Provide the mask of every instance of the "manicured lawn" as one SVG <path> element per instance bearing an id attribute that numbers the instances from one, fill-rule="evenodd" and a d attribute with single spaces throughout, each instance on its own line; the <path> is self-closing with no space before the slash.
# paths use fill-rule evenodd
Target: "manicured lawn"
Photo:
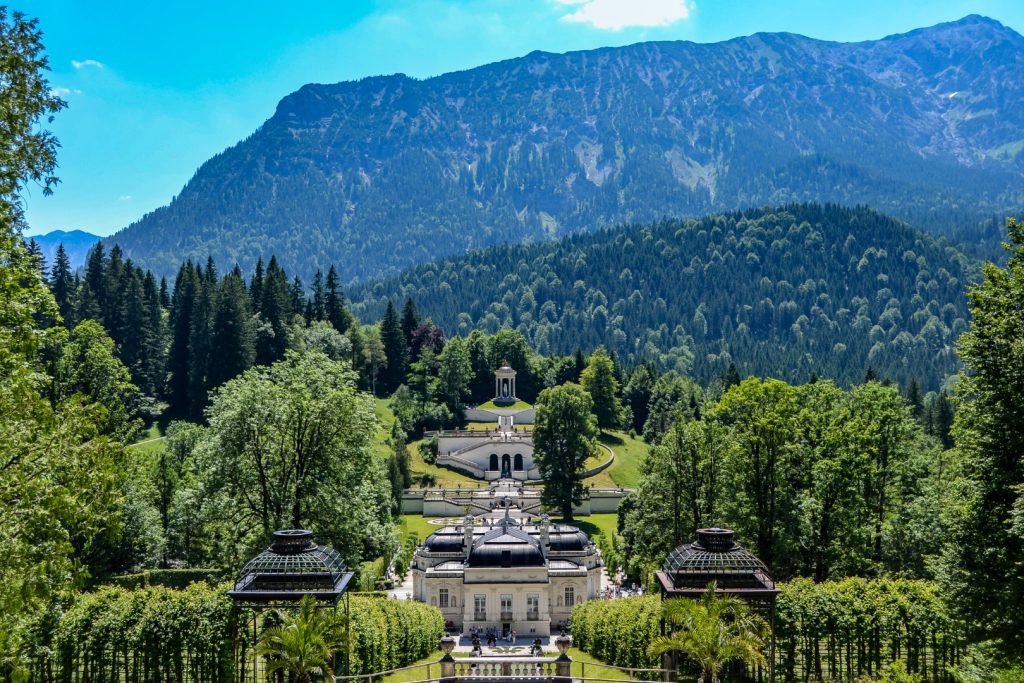
<path id="1" fill-rule="evenodd" d="M 436 487 L 447 488 L 486 486 L 486 483 L 454 470 L 427 463 L 423 459 L 418 447 L 422 440 L 418 440 L 407 445 L 410 458 L 410 469 L 413 479 L 413 487 L 420 486 L 417 479 L 424 474 L 432 474 L 436 479 Z"/>
<path id="2" fill-rule="evenodd" d="M 615 431 L 608 433 L 601 433 L 600 441 L 611 448 L 616 454 L 615 462 L 605 472 L 615 486 L 633 488 L 638 485 L 640 477 L 640 466 L 648 451 L 649 445 L 641 439 L 630 437 L 627 433 L 620 431 Z"/>
<path id="3" fill-rule="evenodd" d="M 428 520 L 434 518 L 424 517 L 418 514 L 409 514 L 407 515 L 401 515 L 399 523 L 400 531 L 403 540 L 411 534 L 416 534 L 418 540 L 422 542 L 432 533 L 443 528 L 443 525 L 430 524 Z M 452 525 L 461 524 L 461 518 L 447 518 Z"/>
<path id="4" fill-rule="evenodd" d="M 603 662 L 572 646 L 567 654 L 574 660 L 571 669 L 573 678 L 581 678 L 585 675 L 589 678 L 593 678 L 628 681 L 632 678 L 626 673 L 609 667 Z M 441 652 L 438 650 L 403 670 L 380 679 L 380 683 L 410 683 L 438 678 L 440 674 L 440 664 Z M 456 658 L 465 658 L 466 653 L 453 653 Z M 553 659 L 558 655 L 550 654 L 549 656 Z"/>
<path id="5" fill-rule="evenodd" d="M 617 533 L 617 514 L 613 513 L 602 513 L 576 517 L 570 524 L 579 528 L 590 536 L 593 541 L 597 542 L 597 536 L 602 535 L 610 538 L 613 533 Z M 559 518 L 552 520 L 559 523 L 565 523 Z"/>
<path id="6" fill-rule="evenodd" d="M 476 407 L 482 410 L 510 410 L 523 410 L 531 408 L 532 405 L 520 400 L 510 403 L 506 403 L 496 404 L 493 400 L 479 405 Z"/>

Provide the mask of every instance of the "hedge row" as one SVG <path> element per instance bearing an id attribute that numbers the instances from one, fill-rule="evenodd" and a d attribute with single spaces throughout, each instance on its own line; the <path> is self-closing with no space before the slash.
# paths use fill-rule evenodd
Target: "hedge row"
<path id="1" fill-rule="evenodd" d="M 212 587 L 204 583 L 196 583 L 183 590 L 154 587 L 132 590 L 116 587 L 105 587 L 93 593 L 80 595 L 59 620 L 53 633 L 52 651 L 48 661 L 40 661 L 35 676 L 36 680 L 68 682 L 82 680 L 96 683 L 130 681 L 181 683 L 231 680 L 232 667 L 231 632 L 231 605 L 225 594 L 227 585 Z"/>
<path id="2" fill-rule="evenodd" d="M 779 681 L 833 680 L 852 681 L 863 675 L 876 677 L 889 662 L 903 661 L 908 671 L 922 675 L 927 681 L 949 681 L 948 666 L 958 664 L 965 644 L 955 622 L 948 617 L 932 581 L 889 579 L 868 580 L 855 578 L 818 584 L 802 579 L 781 585 L 776 610 L 776 674 Z M 661 601 L 657 595 L 617 600 L 594 600 L 575 606 L 572 615 L 573 643 L 582 650 L 612 665 L 635 668 L 660 666 L 658 660 L 647 655 L 647 646 L 659 632 Z"/>
<path id="3" fill-rule="evenodd" d="M 197 582 L 216 583 L 219 577 L 218 573 L 213 570 L 205 569 L 152 569 L 136 573 L 117 576 L 109 578 L 104 582 L 108 585 L 129 589 L 136 589 L 151 586 L 160 586 L 170 588 L 183 589 Z"/>
<path id="4" fill-rule="evenodd" d="M 87 681 L 94 683 L 205 683 L 233 680 L 231 600 L 226 595 L 229 586 L 193 583 L 181 591 L 158 586 L 131 590 L 109 585 L 92 593 L 80 594 L 48 630 L 50 636 L 41 636 L 32 673 L 33 681 L 52 683 Z M 417 602 L 388 599 L 384 593 L 351 596 L 351 674 L 376 672 L 407 665 L 436 651 L 444 629 L 440 610 Z M 241 624 L 238 635 L 247 641 L 252 641 L 251 629 Z M 244 652 L 251 652 L 251 642 L 241 643 Z M 252 662 L 247 658 L 243 665 L 248 668 Z"/>
<path id="5" fill-rule="evenodd" d="M 658 596 L 644 596 L 610 600 L 591 600 L 577 605 L 573 608 L 571 620 L 572 634 L 575 646 L 608 664 L 630 668 L 652 668 L 660 666 L 659 658 L 648 656 L 647 648 L 652 639 L 659 634 L 661 601 Z"/>
<path id="6" fill-rule="evenodd" d="M 805 579 L 782 584 L 777 604 L 776 628 L 777 640 L 777 671 L 785 681 L 808 679 L 853 680 L 860 675 L 876 676 L 888 662 L 904 661 L 908 671 L 923 675 L 927 681 L 948 680 L 947 666 L 958 663 L 964 643 L 957 626 L 947 614 L 933 582 L 917 580 L 882 579 L 870 580 L 852 578 L 840 581 L 817 584 Z"/>
<path id="7" fill-rule="evenodd" d="M 440 640 L 444 635 L 444 620 L 441 612 L 437 608 L 413 601 L 388 599 L 382 596 L 352 596 L 351 601 L 351 626 L 353 639 L 349 673 L 353 675 L 378 672 L 406 666 L 425 657 L 438 649 Z"/>

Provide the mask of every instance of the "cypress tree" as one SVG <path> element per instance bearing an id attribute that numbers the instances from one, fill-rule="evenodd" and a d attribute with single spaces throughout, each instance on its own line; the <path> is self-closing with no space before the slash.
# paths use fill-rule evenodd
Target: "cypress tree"
<path id="1" fill-rule="evenodd" d="M 385 315 L 381 322 L 381 339 L 387 360 L 387 364 L 382 374 L 381 381 L 384 393 L 389 396 L 404 380 L 407 370 L 408 357 L 407 352 L 407 343 L 398 319 L 393 303 L 389 299 Z"/>
<path id="2" fill-rule="evenodd" d="M 57 250 L 55 260 L 51 273 L 50 286 L 55 298 L 64 325 L 70 329 L 74 327 L 74 298 L 75 292 L 73 275 L 71 271 L 69 259 L 62 243 L 59 243 Z"/>

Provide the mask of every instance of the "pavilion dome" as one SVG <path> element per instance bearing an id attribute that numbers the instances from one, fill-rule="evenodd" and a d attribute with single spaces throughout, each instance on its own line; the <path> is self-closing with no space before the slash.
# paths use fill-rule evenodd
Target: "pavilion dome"
<path id="1" fill-rule="evenodd" d="M 319 601 L 336 601 L 351 577 L 340 554 L 332 548 L 315 544 L 312 531 L 301 529 L 287 529 L 273 532 L 274 539 L 270 547 L 253 557 L 243 568 L 234 589 L 228 592 L 236 602 L 275 602 L 284 603 L 300 599 L 302 595 L 311 594 Z"/>
<path id="2" fill-rule="evenodd" d="M 704 591 L 712 581 L 721 589 L 733 590 L 775 591 L 775 585 L 767 567 L 761 560 L 734 541 L 733 530 L 717 528 L 697 529 L 697 541 L 681 545 L 667 555 L 662 567 L 662 572 L 675 590 L 687 589 Z"/>

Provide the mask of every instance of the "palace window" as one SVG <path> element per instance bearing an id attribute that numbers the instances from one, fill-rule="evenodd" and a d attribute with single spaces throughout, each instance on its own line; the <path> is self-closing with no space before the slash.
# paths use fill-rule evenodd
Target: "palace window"
<path id="1" fill-rule="evenodd" d="M 539 594 L 527 594 L 527 620 L 535 621 L 539 619 Z"/>
<path id="2" fill-rule="evenodd" d="M 438 593 L 438 597 L 439 607 L 443 609 L 449 607 L 449 592 L 447 588 L 441 588 Z"/>
<path id="3" fill-rule="evenodd" d="M 500 618 L 504 621 L 508 621 L 512 619 L 512 594 L 503 594 L 500 598 Z"/>
<path id="4" fill-rule="evenodd" d="M 565 589 L 565 606 L 570 607 L 575 604 L 574 595 L 574 586 L 567 586 Z"/>
<path id="5" fill-rule="evenodd" d="M 474 621 L 481 621 L 486 620 L 486 594 L 476 594 L 474 597 Z"/>

